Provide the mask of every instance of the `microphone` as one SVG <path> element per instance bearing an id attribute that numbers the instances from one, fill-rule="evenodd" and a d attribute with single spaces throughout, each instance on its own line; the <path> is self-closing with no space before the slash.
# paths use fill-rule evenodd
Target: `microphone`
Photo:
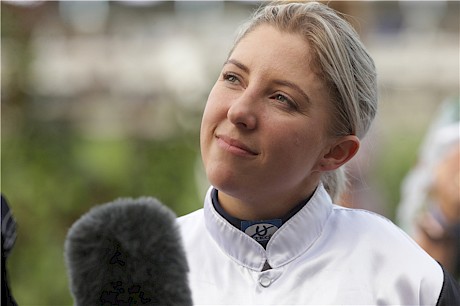
<path id="1" fill-rule="evenodd" d="M 192 305 L 191 292 L 188 283 L 188 266 L 175 214 L 155 198 L 143 197 L 138 199 L 122 198 L 93 208 L 74 223 L 67 233 L 64 250 L 70 285 L 70 289 L 76 305 L 80 306 L 99 305 Z"/>

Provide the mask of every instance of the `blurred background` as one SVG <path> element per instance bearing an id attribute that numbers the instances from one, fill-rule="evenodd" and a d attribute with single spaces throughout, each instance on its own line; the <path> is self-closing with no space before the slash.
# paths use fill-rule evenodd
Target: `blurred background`
<path id="1" fill-rule="evenodd" d="M 155 196 L 174 210 L 179 216 L 200 208 L 208 184 L 203 174 L 199 150 L 199 127 L 208 92 L 217 78 L 238 27 L 261 2 L 254 1 L 1 1 L 1 191 L 8 201 L 18 224 L 18 236 L 8 261 L 10 287 L 19 305 L 72 305 L 63 257 L 63 246 L 66 233 L 72 223 L 91 207 L 121 197 Z M 353 189 L 342 204 L 377 211 L 399 224 L 398 207 L 402 201 L 401 188 L 405 177 L 418 161 L 422 143 L 441 107 L 448 102 L 458 106 L 459 83 L 459 1 L 412 2 L 398 1 L 333 2 L 329 5 L 348 15 L 348 19 L 356 28 L 375 60 L 379 75 L 380 98 L 379 113 L 361 152 L 350 168 Z"/>

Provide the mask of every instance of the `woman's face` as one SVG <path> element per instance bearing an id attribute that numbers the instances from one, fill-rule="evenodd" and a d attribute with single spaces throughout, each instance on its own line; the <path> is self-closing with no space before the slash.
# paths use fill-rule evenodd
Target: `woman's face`
<path id="1" fill-rule="evenodd" d="M 321 157 L 327 153 L 331 140 L 327 133 L 330 115 L 328 113 L 328 95 L 323 83 L 313 72 L 309 62 L 310 56 L 309 44 L 298 35 L 283 33 L 268 25 L 260 25 L 240 41 L 224 65 L 220 76 L 210 93 L 203 116 L 200 136 L 202 156 L 207 176 L 211 184 L 220 191 L 243 202 L 254 203 L 269 201 L 266 205 L 288 203 L 302 200 L 313 192 L 319 182 Z"/>

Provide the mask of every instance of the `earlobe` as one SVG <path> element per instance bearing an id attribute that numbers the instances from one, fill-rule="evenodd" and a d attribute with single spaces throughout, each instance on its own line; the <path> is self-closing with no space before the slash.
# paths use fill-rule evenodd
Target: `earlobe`
<path id="1" fill-rule="evenodd" d="M 358 152 L 360 146 L 360 142 L 357 136 L 353 135 L 348 135 L 340 138 L 331 146 L 329 151 L 323 157 L 319 165 L 320 171 L 329 171 L 334 170 L 345 164 L 347 162 Z"/>

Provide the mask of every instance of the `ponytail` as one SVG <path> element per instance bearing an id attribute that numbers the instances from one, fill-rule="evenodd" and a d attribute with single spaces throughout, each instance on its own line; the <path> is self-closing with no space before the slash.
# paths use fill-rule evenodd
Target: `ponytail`
<path id="1" fill-rule="evenodd" d="M 348 181 L 346 173 L 345 166 L 343 166 L 333 171 L 324 172 L 322 176 L 321 180 L 326 190 L 332 199 L 333 202 L 337 202 L 342 194 L 346 190 Z"/>

